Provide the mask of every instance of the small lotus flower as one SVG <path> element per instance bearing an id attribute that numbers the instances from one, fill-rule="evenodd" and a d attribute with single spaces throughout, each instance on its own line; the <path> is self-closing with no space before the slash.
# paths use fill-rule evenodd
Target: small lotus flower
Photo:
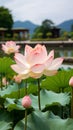
<path id="1" fill-rule="evenodd" d="M 73 76 L 72 76 L 69 81 L 69 84 L 72 88 L 73 86 Z"/>
<path id="2" fill-rule="evenodd" d="M 7 54 L 9 54 L 19 52 L 19 50 L 20 46 L 18 45 L 16 45 L 16 43 L 12 41 L 7 41 L 6 44 L 2 44 L 2 50 Z"/>
<path id="3" fill-rule="evenodd" d="M 29 108 L 30 107 L 32 103 L 31 98 L 27 95 L 23 97 L 22 102 L 22 106 L 26 108 Z"/>
<path id="4" fill-rule="evenodd" d="M 2 80 L 2 84 L 5 86 L 9 84 L 9 83 L 6 78 L 7 77 L 3 77 Z"/>
<path id="5" fill-rule="evenodd" d="M 13 79 L 14 79 L 16 83 L 21 83 L 22 79 L 21 75 L 14 75 Z"/>
<path id="6" fill-rule="evenodd" d="M 25 46 L 25 48 L 24 55 L 20 54 L 21 53 L 16 53 L 14 57 L 15 58 L 16 64 L 12 65 L 11 66 L 12 69 L 19 74 L 22 75 L 22 79 L 27 79 L 25 78 L 31 77 L 36 78 L 36 79 L 41 77 L 43 74 L 49 76 L 53 75 L 57 73 L 57 69 L 59 68 L 63 61 L 63 60 L 62 56 L 61 58 L 58 58 L 54 59 L 54 53 L 53 49 L 52 52 L 51 50 L 48 56 L 47 52 L 46 47 L 43 45 L 38 44 L 33 48 L 28 45 Z"/>

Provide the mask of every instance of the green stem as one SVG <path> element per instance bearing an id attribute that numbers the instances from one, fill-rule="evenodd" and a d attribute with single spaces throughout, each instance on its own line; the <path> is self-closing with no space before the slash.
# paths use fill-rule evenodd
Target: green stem
<path id="1" fill-rule="evenodd" d="M 40 82 L 38 78 L 38 104 L 39 110 L 41 110 L 41 106 L 40 99 Z"/>
<path id="2" fill-rule="evenodd" d="M 20 88 L 18 83 L 18 100 L 20 97 Z"/>
<path id="3" fill-rule="evenodd" d="M 2 73 L 1 76 L 1 90 L 3 90 L 2 81 Z"/>
<path id="4" fill-rule="evenodd" d="M 24 130 L 27 130 L 27 108 L 25 108 L 25 123 Z M 27 94 L 27 80 L 26 80 L 25 93 L 26 96 Z"/>
<path id="5" fill-rule="evenodd" d="M 72 93 L 71 104 L 71 118 L 73 118 L 73 87 L 72 89 Z"/>
<path id="6" fill-rule="evenodd" d="M 27 78 L 26 80 L 25 91 L 25 95 L 27 95 Z"/>
<path id="7" fill-rule="evenodd" d="M 25 123 L 24 130 L 27 130 L 27 107 L 25 110 Z"/>

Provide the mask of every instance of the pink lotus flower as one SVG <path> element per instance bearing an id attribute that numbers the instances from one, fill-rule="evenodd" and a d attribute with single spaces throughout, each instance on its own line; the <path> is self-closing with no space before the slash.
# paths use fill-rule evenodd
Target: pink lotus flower
<path id="1" fill-rule="evenodd" d="M 72 88 L 73 86 L 73 76 L 72 76 L 69 81 L 69 84 Z"/>
<path id="2" fill-rule="evenodd" d="M 32 102 L 30 97 L 27 95 L 28 96 L 24 96 L 22 100 L 22 106 L 26 108 L 29 108 L 30 107 Z"/>
<path id="3" fill-rule="evenodd" d="M 49 76 L 53 75 L 57 73 L 57 69 L 59 68 L 63 61 L 63 58 L 58 58 L 54 59 L 54 53 L 53 49 L 52 51 L 50 51 L 49 55 L 47 55 L 47 51 L 45 46 L 43 45 L 37 44 L 39 45 L 37 45 L 33 48 L 27 45 L 25 46 L 25 50 L 24 55 L 20 54 L 21 53 L 17 53 L 16 52 L 15 57 L 16 64 L 12 65 L 11 66 L 14 71 L 23 76 L 21 77 L 24 79 L 25 79 L 29 77 L 38 78 L 39 78 L 44 74 L 48 76 Z"/>
<path id="4" fill-rule="evenodd" d="M 19 52 L 19 50 L 20 46 L 18 45 L 16 45 L 16 43 L 12 41 L 7 41 L 5 45 L 3 43 L 2 46 L 2 50 L 7 54 L 9 54 Z"/>

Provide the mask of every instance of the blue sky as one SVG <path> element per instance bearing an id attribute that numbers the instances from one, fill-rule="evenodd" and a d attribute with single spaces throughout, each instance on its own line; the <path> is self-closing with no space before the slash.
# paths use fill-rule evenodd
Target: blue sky
<path id="1" fill-rule="evenodd" d="M 41 24 L 43 20 L 47 19 L 51 19 L 56 25 L 61 23 L 62 22 L 66 20 L 73 19 L 73 0 L 0 0 L 0 6 L 3 6 L 9 8 L 9 11 L 10 9 L 13 16 L 14 21 L 20 20 L 22 21 L 29 20 L 36 24 Z"/>

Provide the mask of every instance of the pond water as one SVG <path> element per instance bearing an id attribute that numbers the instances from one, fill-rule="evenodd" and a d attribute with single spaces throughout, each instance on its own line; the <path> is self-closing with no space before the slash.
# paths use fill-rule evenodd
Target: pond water
<path id="1" fill-rule="evenodd" d="M 53 49 L 55 52 L 55 57 L 73 57 L 73 48 L 47 48 L 48 52 Z"/>
<path id="2" fill-rule="evenodd" d="M 54 49 L 55 53 L 55 58 L 58 57 L 73 57 L 73 48 L 46 48 L 48 49 L 48 53 L 49 52 L 53 49 Z M 60 66 L 63 67 L 65 69 L 69 68 L 73 68 L 73 64 L 71 63 L 64 63 Z"/>

